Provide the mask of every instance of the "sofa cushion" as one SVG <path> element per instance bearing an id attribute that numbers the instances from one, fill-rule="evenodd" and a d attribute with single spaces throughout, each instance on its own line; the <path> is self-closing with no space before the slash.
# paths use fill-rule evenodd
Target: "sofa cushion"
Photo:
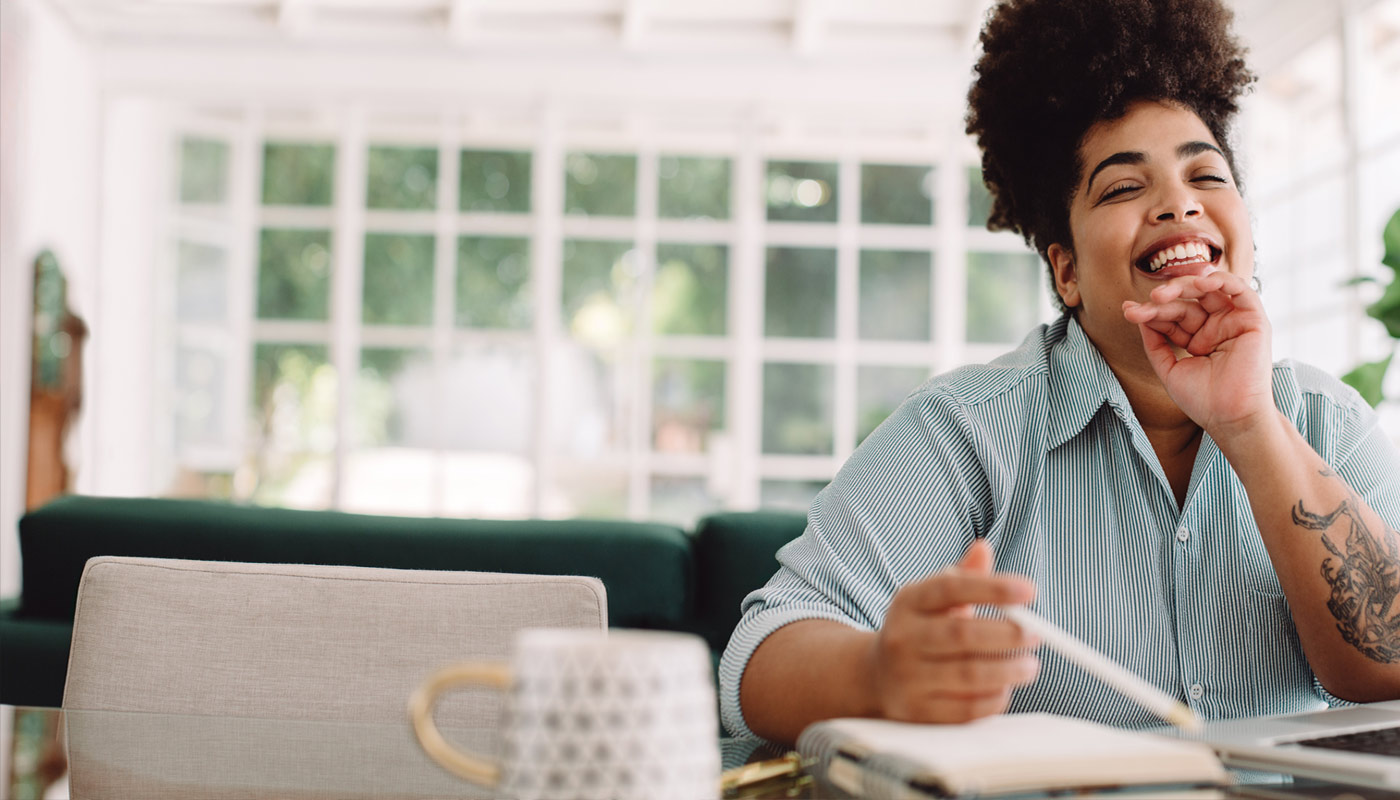
<path id="1" fill-rule="evenodd" d="M 61 700 L 71 642 L 72 630 L 71 621 L 34 620 L 17 618 L 13 607 L 0 610 L 0 703 L 22 706 L 57 706 Z"/>
<path id="2" fill-rule="evenodd" d="M 607 589 L 609 623 L 617 627 L 680 628 L 689 616 L 690 541 L 680 528 L 662 524 L 593 520 L 474 520 L 390 517 L 243 506 L 206 501 L 70 496 L 56 500 L 24 516 L 20 523 L 23 593 L 17 618 L 72 621 L 79 578 L 88 559 L 100 555 L 139 556 L 201 560 L 595 576 Z"/>
<path id="3" fill-rule="evenodd" d="M 740 605 L 747 594 L 765 585 L 779 567 L 775 555 L 779 548 L 803 532 L 806 521 L 804 516 L 796 512 L 721 512 L 700 519 L 693 540 L 696 575 L 695 631 L 706 638 L 712 649 L 719 651 L 724 648 L 740 616 Z"/>

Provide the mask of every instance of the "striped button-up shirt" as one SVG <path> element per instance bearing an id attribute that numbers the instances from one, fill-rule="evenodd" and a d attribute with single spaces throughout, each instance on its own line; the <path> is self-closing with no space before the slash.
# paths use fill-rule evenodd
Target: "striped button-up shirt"
<path id="1" fill-rule="evenodd" d="M 1182 509 L 1114 373 L 1072 317 L 1036 329 L 1019 348 L 987 365 L 965 367 L 934 378 L 919 388 L 862 444 L 814 502 L 804 534 L 779 551 L 780 569 L 765 587 L 749 595 L 719 671 L 724 724 L 737 735 L 749 735 L 739 704 L 739 681 L 752 652 L 769 633 L 796 620 L 822 617 L 872 631 L 880 628 L 895 590 L 958 561 L 975 537 L 985 537 L 995 553 L 995 569 L 1029 576 L 1039 588 L 1033 609 L 1209 719 L 1306 710 L 1337 703 L 1314 678 L 1242 485 L 1215 442 L 1203 434 Z M 1400 459 L 1369 406 L 1350 388 L 1317 369 L 1283 360 L 1272 372 L 1275 402 L 1314 449 L 1394 528 L 1400 520 Z M 1078 716 L 1129 728 L 1157 724 L 1157 718 L 1052 650 L 1042 647 L 1039 679 L 1013 692 L 1009 711 L 1042 711 Z"/>

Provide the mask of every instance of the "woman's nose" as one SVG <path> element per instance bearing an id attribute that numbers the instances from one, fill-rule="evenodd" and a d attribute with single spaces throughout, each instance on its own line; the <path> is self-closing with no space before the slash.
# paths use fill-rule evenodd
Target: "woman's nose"
<path id="1" fill-rule="evenodd" d="M 1164 222 L 1176 220 L 1183 220 L 1189 217 L 1198 216 L 1201 212 L 1201 205 L 1187 187 L 1171 187 L 1162 192 L 1153 210 L 1153 216 L 1156 222 Z"/>

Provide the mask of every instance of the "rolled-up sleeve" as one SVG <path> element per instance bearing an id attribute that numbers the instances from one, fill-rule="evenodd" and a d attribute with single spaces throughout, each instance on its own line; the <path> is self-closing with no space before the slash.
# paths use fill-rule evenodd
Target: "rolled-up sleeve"
<path id="1" fill-rule="evenodd" d="M 778 551 L 779 570 L 766 586 L 750 594 L 743 603 L 742 616 L 724 654 L 719 671 L 721 709 L 725 726 L 734 736 L 753 736 L 740 707 L 739 690 L 744 670 L 757 647 L 775 630 L 802 619 L 830 619 L 863 630 L 878 630 L 896 588 L 956 562 L 976 535 L 985 529 L 990 513 L 989 490 L 972 425 L 952 398 L 926 388 L 912 395 L 867 439 L 813 503 L 804 534 Z"/>

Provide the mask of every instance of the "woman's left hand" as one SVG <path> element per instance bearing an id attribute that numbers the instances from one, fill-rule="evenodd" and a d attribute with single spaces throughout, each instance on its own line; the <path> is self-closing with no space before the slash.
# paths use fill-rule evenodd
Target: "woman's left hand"
<path id="1" fill-rule="evenodd" d="M 1217 440 L 1250 427 L 1276 413 L 1272 394 L 1271 329 L 1258 294 L 1240 277 L 1220 270 L 1207 275 L 1176 278 L 1153 290 L 1149 302 L 1124 301 L 1123 310 L 1125 319 L 1138 325 L 1148 359 L 1173 401 L 1193 420 Z"/>

